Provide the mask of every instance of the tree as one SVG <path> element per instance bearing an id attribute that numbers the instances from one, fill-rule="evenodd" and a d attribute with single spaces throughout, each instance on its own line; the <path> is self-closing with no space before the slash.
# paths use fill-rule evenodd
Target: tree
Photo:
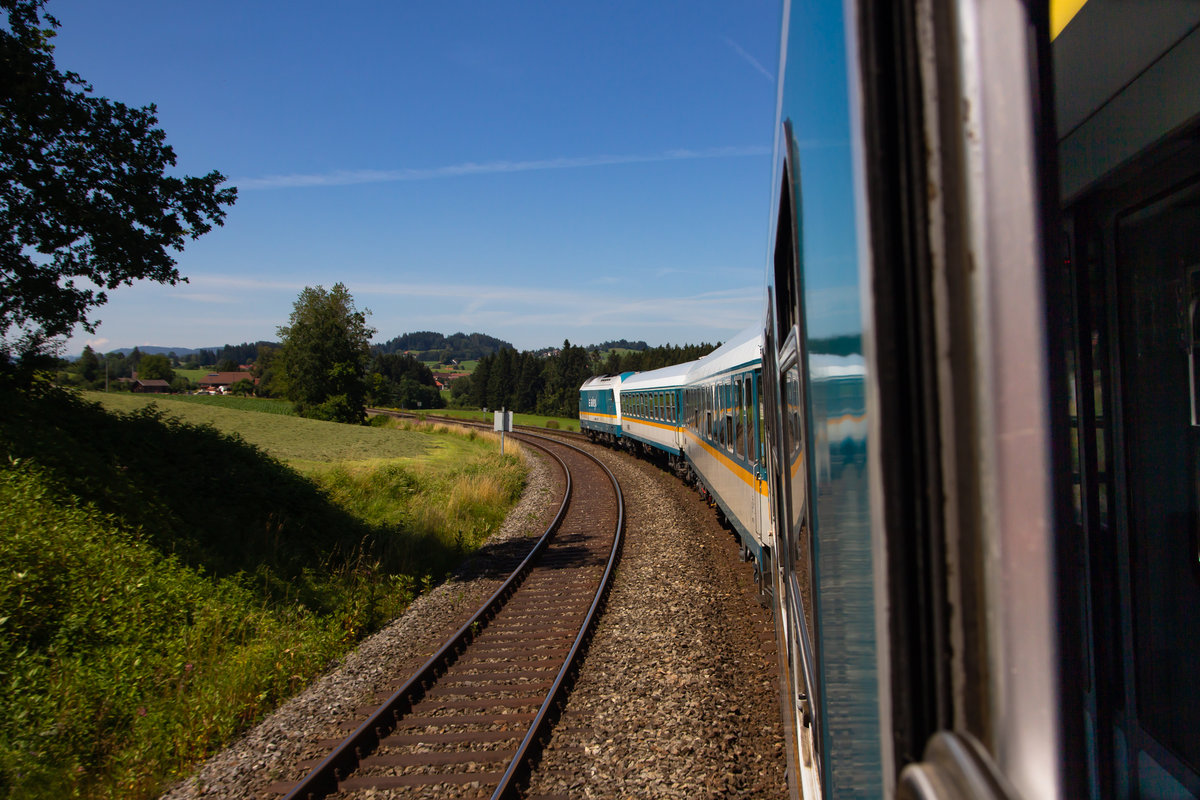
<path id="1" fill-rule="evenodd" d="M 85 382 L 90 385 L 96 381 L 100 371 L 100 364 L 98 356 L 90 345 L 86 345 L 77 366 L 80 374 Z"/>
<path id="2" fill-rule="evenodd" d="M 365 420 L 366 383 L 364 379 L 369 356 L 370 339 L 376 331 L 365 323 L 370 310 L 358 311 L 350 294 L 342 283 L 337 283 L 328 292 L 321 286 L 304 288 L 295 303 L 288 325 L 277 328 L 282 344 L 280 359 L 287 397 L 302 416 L 336 421 L 360 423 Z"/>
<path id="3" fill-rule="evenodd" d="M 278 368 L 280 348 L 266 343 L 260 343 L 257 347 L 257 354 L 251 369 L 251 374 L 258 380 L 257 389 L 257 395 L 265 397 L 273 397 L 281 393 L 280 382 L 281 373 Z"/>
<path id="4" fill-rule="evenodd" d="M 138 377 L 143 380 L 158 379 L 164 380 L 169 383 L 175 378 L 169 359 L 163 354 L 150 354 L 142 357 L 138 366 Z"/>
<path id="5" fill-rule="evenodd" d="M 225 177 L 215 170 L 202 177 L 175 177 L 165 173 L 177 160 L 159 127 L 154 104 L 137 109 L 92 94 L 93 88 L 74 72 L 60 72 L 54 62 L 52 40 L 59 23 L 42 9 L 47 0 L 0 0 L 0 10 L 7 14 L 8 26 L 0 31 L 0 171 L 0 362 L 40 355 L 50 339 L 68 334 L 77 323 L 91 333 L 96 329 L 88 313 L 107 301 L 107 291 L 144 279 L 172 285 L 184 281 L 169 250 L 181 251 L 187 239 L 194 239 L 223 223 L 225 208 L 235 202 L 236 188 L 219 188 Z"/>
<path id="6" fill-rule="evenodd" d="M 243 396 L 252 396 L 255 391 L 255 386 L 252 380 L 243 378 L 234 383 L 230 388 L 230 392 L 236 395 Z"/>

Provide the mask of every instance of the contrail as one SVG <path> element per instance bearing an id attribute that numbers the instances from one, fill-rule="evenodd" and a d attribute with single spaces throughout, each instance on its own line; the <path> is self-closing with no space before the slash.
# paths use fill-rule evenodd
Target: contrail
<path id="1" fill-rule="evenodd" d="M 520 161 L 471 162 L 434 168 L 386 170 L 347 170 L 316 174 L 277 175 L 233 180 L 232 184 L 243 190 L 337 186 L 371 183 L 415 181 L 474 175 L 580 168 L 613 165 L 699 159 L 726 158 L 767 155 L 771 149 L 764 146 L 747 146 L 700 149 L 677 149 L 649 155 L 605 155 Z"/>

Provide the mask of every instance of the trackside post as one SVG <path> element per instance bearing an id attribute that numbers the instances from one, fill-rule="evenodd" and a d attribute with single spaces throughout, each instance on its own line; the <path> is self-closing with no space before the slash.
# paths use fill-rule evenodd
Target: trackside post
<path id="1" fill-rule="evenodd" d="M 504 455 L 504 433 L 512 431 L 513 411 L 498 410 L 494 412 L 494 431 L 500 432 L 500 454 Z"/>

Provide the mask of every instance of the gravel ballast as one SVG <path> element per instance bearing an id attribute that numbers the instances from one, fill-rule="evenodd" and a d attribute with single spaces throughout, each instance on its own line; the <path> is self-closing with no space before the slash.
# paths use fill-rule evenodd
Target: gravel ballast
<path id="1" fill-rule="evenodd" d="M 750 565 L 739 562 L 735 538 L 717 523 L 714 512 L 669 472 L 625 454 L 585 445 L 600 456 L 620 480 L 626 501 L 626 542 L 612 590 L 572 693 L 531 784 L 529 794 L 579 798 L 669 797 L 778 797 L 787 795 L 771 614 L 757 599 Z M 447 582 L 418 599 L 403 616 L 363 643 L 334 669 L 165 794 L 163 798 L 277 798 L 280 786 L 307 773 L 299 762 L 322 756 L 360 715 L 363 707 L 386 697 L 398 676 L 413 671 L 491 594 L 553 517 L 560 477 L 543 458 L 532 458 L 526 490 L 501 530 Z"/>

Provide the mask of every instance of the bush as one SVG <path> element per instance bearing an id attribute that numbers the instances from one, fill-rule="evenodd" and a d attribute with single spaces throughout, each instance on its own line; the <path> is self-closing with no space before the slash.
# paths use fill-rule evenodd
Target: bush
<path id="1" fill-rule="evenodd" d="M 428 586 L 494 529 L 523 484 L 521 460 L 480 446 L 434 470 L 388 463 L 306 478 L 237 437 L 170 418 L 153 405 L 131 414 L 112 414 L 59 388 L 14 392 L 0 391 L 0 592 L 0 797 L 153 797 L 188 765 L 223 745 L 318 674 L 360 639 L 399 614 L 421 586 Z"/>

